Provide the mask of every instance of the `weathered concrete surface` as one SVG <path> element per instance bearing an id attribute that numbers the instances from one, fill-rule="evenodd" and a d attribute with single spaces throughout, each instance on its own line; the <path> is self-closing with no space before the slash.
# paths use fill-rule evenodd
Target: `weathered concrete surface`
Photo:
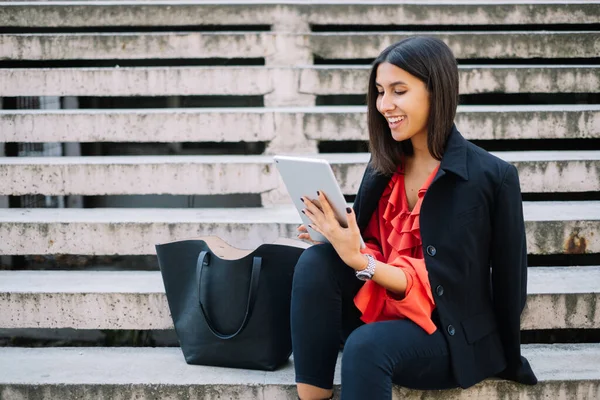
<path id="1" fill-rule="evenodd" d="M 31 190 L 56 193 L 83 192 L 87 194 L 209 194 L 260 193 L 275 189 L 278 184 L 275 166 L 272 162 L 272 157 L 264 156 L 116 156 L 112 157 L 69 157 L 35 158 L 23 157 L 15 158 L 19 163 L 12 163 L 8 158 L 0 159 L 0 193 L 10 188 L 23 193 Z"/>
<path id="2" fill-rule="evenodd" d="M 333 67 L 320 66 L 291 68 L 249 67 L 142 67 L 102 68 L 3 69 L 0 72 L 0 87 L 7 96 L 38 95 L 132 96 L 207 95 L 269 95 L 275 91 L 283 92 L 289 100 L 285 103 L 271 104 L 276 106 L 307 105 L 296 103 L 303 95 L 366 94 L 369 69 L 361 66 Z M 459 70 L 460 94 L 489 93 L 587 93 L 600 91 L 599 66 L 514 66 L 510 65 L 496 66 L 476 66 L 460 65 Z"/>
<path id="3" fill-rule="evenodd" d="M 526 0 L 504 1 L 494 0 L 490 1 L 422 0 L 402 1 L 402 5 L 394 1 L 382 1 L 377 4 L 365 0 L 354 2 L 341 0 L 321 1 L 309 1 L 310 7 L 307 7 L 309 21 L 314 24 L 328 24 L 341 25 L 345 24 L 370 25 L 438 25 L 442 24 L 459 25 L 529 24 L 545 24 L 597 22 L 600 17 L 600 11 L 594 6 L 598 4 L 597 0 L 592 0 L 584 4 L 573 1 L 534 1 Z"/>
<path id="4" fill-rule="evenodd" d="M 497 92 L 498 93 L 587 93 L 600 91 L 600 77 L 599 72 L 600 66 L 588 65 L 575 66 L 569 65 L 544 66 L 540 65 L 478 65 L 474 66 L 459 65 L 459 93 L 465 94 Z M 320 95 L 347 94 L 367 94 L 370 66 L 315 66 L 310 68 L 303 68 L 300 75 L 299 92 Z"/>
<path id="5" fill-rule="evenodd" d="M 94 157 L 24 157 L 0 158 L 0 195 L 44 194 L 49 195 L 193 194 L 205 195 L 243 193 L 263 193 L 273 190 L 285 190 L 271 156 L 108 156 Z M 497 152 L 493 154 L 515 165 L 519 172 L 522 191 L 526 193 L 561 192 L 583 192 L 600 191 L 600 151 L 533 151 L 529 152 Z M 339 184 L 345 194 L 356 194 L 370 155 L 367 153 L 315 154 L 310 156 L 327 159 L 331 164 Z M 290 196 L 285 196 L 288 204 Z"/>
<path id="6" fill-rule="evenodd" d="M 513 139 L 556 139 L 595 138 L 600 137 L 600 107 L 593 105 L 584 105 L 580 107 L 576 105 L 562 105 L 534 106 L 496 106 L 458 107 L 458 112 L 455 120 L 458 127 L 466 138 L 472 140 Z"/>
<path id="7" fill-rule="evenodd" d="M 589 52 L 598 50 L 592 42 L 599 38 L 591 32 L 570 32 L 566 35 L 558 32 L 533 32 L 501 33 L 479 32 L 452 32 L 443 34 L 439 32 L 373 33 L 333 33 L 308 35 L 299 31 L 296 35 L 290 33 L 250 32 L 239 33 L 197 32 L 135 32 L 131 33 L 70 33 L 48 34 L 0 34 L 0 60 L 94 60 L 206 58 L 265 58 L 278 51 L 285 52 L 287 58 L 300 49 L 277 46 L 278 36 L 293 37 L 291 42 L 306 46 L 309 40 L 313 45 L 313 52 L 323 57 L 334 58 L 363 58 L 374 57 L 388 45 L 405 37 L 420 34 L 442 38 L 450 45 L 457 58 L 555 58 L 591 56 Z M 487 66 L 488 71 L 479 71 L 480 67 L 468 66 L 460 68 L 465 78 L 472 76 L 489 81 L 504 81 L 510 85 L 540 84 L 539 80 L 543 79 L 549 84 L 573 84 L 573 76 L 568 76 L 564 82 L 554 82 L 555 77 L 538 76 L 539 66 Z M 355 56 L 340 56 L 339 50 L 330 48 L 329 41 L 336 42 L 342 40 L 348 41 L 346 50 Z M 545 73 L 565 73 L 559 68 L 549 67 Z M 463 90 L 473 88 L 468 85 L 463 85 L 460 93 L 468 93 Z M 570 54 L 571 48 L 578 48 L 579 52 Z M 548 48 L 541 54 L 538 46 Z M 65 73 L 78 71 L 69 69 L 60 71 Z M 588 73 L 598 66 L 589 66 Z M 93 76 L 88 75 L 87 81 L 93 81 Z M 227 45 L 227 55 L 221 50 Z M 521 72 L 521 76 L 515 76 L 515 70 Z"/>
<path id="8" fill-rule="evenodd" d="M 0 59 L 31 59 L 35 60 L 46 59 L 131 59 L 196 58 L 261 58 L 274 51 L 274 36 L 270 32 L 183 32 L 119 33 L 112 33 L 42 34 L 14 34 L 0 35 Z"/>
<path id="9" fill-rule="evenodd" d="M 600 252 L 600 242 L 598 233 L 600 229 L 600 202 L 591 201 L 581 202 L 541 202 L 524 204 L 524 213 L 526 213 L 526 229 L 528 253 L 533 254 L 577 254 L 596 253 Z"/>
<path id="10" fill-rule="evenodd" d="M 169 1 L 153 4 L 149 2 L 144 3 L 130 2 L 126 3 L 118 2 L 90 1 L 83 2 L 68 1 L 55 4 L 45 4 L 41 2 L 0 2 L 3 11 L 0 15 L 0 26 L 19 26 L 54 27 L 67 26 L 72 27 L 103 26 L 183 26 L 206 25 L 245 25 L 250 24 L 267 25 L 275 22 L 277 6 L 274 2 L 252 2 L 246 5 L 241 5 L 237 2 L 211 2 L 193 3 L 182 1 Z"/>
<path id="11" fill-rule="evenodd" d="M 126 271 L 112 272 L 92 271 L 86 272 L 64 271 L 0 271 L 0 325 L 4 328 L 59 328 L 92 329 L 172 329 L 172 323 L 160 272 L 138 271 L 134 272 Z"/>
<path id="12" fill-rule="evenodd" d="M 474 140 L 505 139 L 596 137 L 600 136 L 600 108 L 596 105 L 585 105 L 579 106 L 563 105 L 557 106 L 459 106 L 457 112 L 456 123 L 459 129 L 467 139 Z M 305 130 L 310 138 L 320 140 L 368 140 L 368 129 L 364 107 L 354 106 L 344 107 L 316 107 L 305 112 L 304 117 Z M 581 132 L 574 136 L 574 132 Z"/>
<path id="13" fill-rule="evenodd" d="M 15 60 L 86 60 L 159 59 L 245 58 L 264 58 L 268 64 L 283 65 L 307 64 L 311 61 L 310 48 L 306 45 L 308 28 L 296 27 L 297 31 L 283 32 L 245 32 L 189 32 L 77 33 L 39 34 L 10 34 L 0 35 L 0 59 Z"/>
<path id="14" fill-rule="evenodd" d="M 296 138 L 323 141 L 368 140 L 368 130 L 366 122 L 366 108 L 358 106 L 338 107 L 250 108 L 152 109 L 107 110 L 0 110 L 0 142 L 175 142 L 194 141 L 207 142 L 270 141 L 277 137 L 293 142 Z M 579 139 L 600 137 L 600 105 L 585 105 L 488 106 L 459 106 L 456 121 L 462 134 L 469 140 L 511 139 Z M 288 151 L 307 151 L 294 148 Z"/>
<path id="15" fill-rule="evenodd" d="M 172 329 L 172 324 L 160 272 L 138 271 L 0 271 L 0 328 L 63 328 L 86 329 Z M 521 329 L 559 329 L 563 328 L 588 329 L 600 329 L 600 267 L 529 267 L 528 290 L 528 301 L 521 320 Z"/>
<path id="16" fill-rule="evenodd" d="M 195 237 L 215 235 L 240 248 L 253 248 L 263 243 L 271 242 L 280 237 L 297 237 L 296 229 L 301 221 L 295 209 L 288 205 L 269 208 L 170 209 L 126 209 L 122 208 L 70 209 L 0 209 L 0 255 L 40 254 L 131 255 L 154 254 L 154 244 Z M 524 202 L 524 213 L 529 254 L 565 254 L 600 253 L 600 201 L 595 201 L 575 202 Z"/>
<path id="17" fill-rule="evenodd" d="M 180 348 L 13 348 L 0 348 L 0 369 L 7 372 L 0 377 L 0 398 L 9 400 L 18 399 L 51 400 L 59 398 L 75 398 L 83 400 L 103 398 L 109 399 L 188 399 L 192 400 L 224 398 L 273 400 L 296 399 L 293 365 L 292 361 L 275 372 L 257 371 L 186 365 Z M 466 390 L 461 389 L 442 391 L 415 391 L 394 386 L 393 399 L 424 400 L 465 400 L 469 399 L 504 400 L 538 400 L 542 399 L 571 400 L 590 400 L 600 397 L 600 373 L 597 367 L 600 362 L 600 346 L 596 344 L 557 344 L 553 345 L 524 345 L 521 350 L 530 362 L 539 379 L 538 386 L 525 386 L 492 378 Z M 336 366 L 334 383 L 338 394 L 341 381 L 340 369 L 341 356 Z"/>
<path id="18" fill-rule="evenodd" d="M 41 2 L 1 2 L 3 11 L 0 15 L 0 26 L 28 26 L 47 27 L 70 26 L 78 27 L 97 26 L 153 26 L 218 25 L 275 24 L 283 17 L 290 15 L 300 19 L 305 23 L 342 25 L 347 24 L 372 25 L 437 25 L 441 24 L 456 25 L 469 25 L 574 24 L 597 23 L 600 18 L 600 12 L 597 0 L 582 1 L 574 0 L 537 2 L 529 0 L 503 1 L 477 1 L 461 2 L 446 0 L 422 0 L 404 1 L 400 4 L 373 3 L 365 1 L 296 1 L 282 2 L 269 0 L 241 2 L 226 1 L 190 2 L 173 0 L 158 4 L 143 2 L 106 2 L 94 1 L 78 2 L 68 1 L 52 4 Z"/>
<path id="19" fill-rule="evenodd" d="M 516 166 L 519 172 L 519 176 L 522 183 L 523 193 L 573 192 L 600 191 L 600 161 L 593 161 L 600 158 L 600 152 L 573 151 L 562 154 L 565 158 L 560 160 L 561 152 L 499 152 L 493 153 Z"/>
<path id="20" fill-rule="evenodd" d="M 600 267 L 596 266 L 582 267 L 528 267 L 528 298 L 521 320 L 521 328 L 525 330 L 540 329 L 598 329 L 600 325 Z"/>
<path id="21" fill-rule="evenodd" d="M 444 41 L 450 48 L 457 59 L 473 59 L 480 58 L 501 59 L 558 58 L 596 58 L 600 51 L 600 33 L 592 31 L 554 32 L 483 32 L 453 32 L 449 33 L 433 32 L 427 32 L 427 36 L 436 37 Z M 407 37 L 425 33 L 423 32 L 403 32 L 399 33 L 381 32 L 348 33 L 316 33 L 309 36 L 310 45 L 314 54 L 327 59 L 360 59 L 377 57 L 381 51 L 390 45 Z"/>
<path id="22" fill-rule="evenodd" d="M 485 140 L 496 139 L 589 138 L 600 137 L 600 107 L 596 105 L 549 105 L 537 106 L 458 106 L 456 124 L 463 135 L 469 140 Z M 364 107 L 354 106 L 344 107 L 316 107 L 305 111 L 303 122 L 307 136 L 312 139 L 337 141 L 346 140 L 368 140 L 368 129 Z"/>
<path id="23" fill-rule="evenodd" d="M 0 141 L 35 142 L 178 142 L 193 141 L 208 142 L 269 141 L 275 138 L 276 132 L 273 110 L 258 108 L 245 108 L 207 109 L 184 109 L 68 110 L 53 111 L 31 110 L 14 113 L 0 109 Z"/>
<path id="24" fill-rule="evenodd" d="M 113 68 L 52 68 L 30 69 L 0 69 L 0 86 L 6 96 L 49 95 L 90 96 L 177 96 L 200 95 L 265 95 L 274 91 L 272 75 L 274 72 L 265 67 L 236 67 L 135 67 Z"/>
<path id="25" fill-rule="evenodd" d="M 0 59 L 13 60 L 113 59 L 166 59 L 189 58 L 261 58 L 273 50 L 274 37 L 272 33 L 264 32 L 225 33 L 211 32 L 134 32 L 130 33 L 112 32 L 110 33 L 71 33 L 49 34 L 10 34 L 0 35 Z"/>

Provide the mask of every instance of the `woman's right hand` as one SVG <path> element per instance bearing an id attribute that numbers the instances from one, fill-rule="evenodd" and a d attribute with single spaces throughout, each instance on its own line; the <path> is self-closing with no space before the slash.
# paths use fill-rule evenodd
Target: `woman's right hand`
<path id="1" fill-rule="evenodd" d="M 300 225 L 297 229 L 300 233 L 298 234 L 298 238 L 302 240 L 305 240 L 313 244 L 321 244 L 324 242 L 320 242 L 312 240 L 305 225 Z"/>

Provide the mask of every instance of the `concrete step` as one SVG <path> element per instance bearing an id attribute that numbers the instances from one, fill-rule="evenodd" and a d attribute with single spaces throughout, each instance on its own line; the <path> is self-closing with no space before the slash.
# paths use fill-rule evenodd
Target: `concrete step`
<path id="1" fill-rule="evenodd" d="M 173 96 L 196 95 L 267 95 L 279 89 L 282 79 L 289 79 L 292 83 L 288 89 L 296 94 L 326 95 L 345 94 L 365 94 L 367 89 L 369 67 L 328 67 L 322 66 L 290 68 L 250 67 L 130 67 L 108 68 L 38 68 L 0 69 L 0 90 L 8 96 L 40 95 L 101 96 Z M 460 94 L 497 93 L 591 93 L 600 91 L 599 65 L 564 66 L 508 65 L 460 65 L 459 70 Z"/>
<path id="2" fill-rule="evenodd" d="M 0 377 L 0 399 L 34 399 L 45 400 L 78 398 L 82 400 L 109 399 L 213 399 L 217 398 L 277 400 L 296 399 L 293 364 L 292 360 L 276 372 L 257 371 L 186 365 L 179 348 L 0 348 L 0 369 L 4 372 Z M 393 399 L 421 400 L 470 399 L 503 400 L 507 399 L 534 400 L 545 398 L 556 400 L 590 400 L 600 398 L 600 344 L 562 344 L 544 345 L 523 345 L 522 352 L 529 360 L 539 380 L 537 386 L 526 386 L 495 379 L 488 379 L 466 390 L 459 389 L 443 391 L 417 391 L 394 387 Z M 340 386 L 340 363 L 338 359 L 334 381 L 337 392 Z"/>
<path id="3" fill-rule="evenodd" d="M 91 110 L 0 110 L 0 142 L 233 142 L 244 141 L 248 142 L 271 141 L 277 136 L 304 137 L 319 141 L 368 140 L 368 129 L 366 121 L 366 108 L 361 106 L 343 106 L 337 107 L 253 108 L 147 109 L 117 110 L 113 109 Z M 580 139 L 600 137 L 600 104 L 584 105 L 487 106 L 459 106 L 456 121 L 458 127 L 466 138 L 472 140 L 511 139 Z"/>
<path id="4" fill-rule="evenodd" d="M 277 46 L 281 35 L 286 39 L 309 47 L 311 54 L 330 59 L 349 59 L 374 58 L 386 47 L 409 36 L 424 35 L 439 38 L 448 44 L 457 59 L 568 58 L 589 58 L 597 56 L 595 45 L 600 39 L 600 33 L 593 31 L 519 31 L 515 32 L 463 31 L 441 32 L 435 31 L 362 32 L 311 33 L 299 30 L 294 33 L 256 32 L 192 32 L 72 33 L 50 34 L 0 34 L 0 59 L 34 60 L 95 59 L 168 59 L 193 58 L 223 58 L 222 48 L 227 48 L 227 58 L 264 58 L 277 51 L 285 52 L 290 49 Z"/>
<path id="5" fill-rule="evenodd" d="M 459 72 L 459 93 L 464 94 L 489 93 L 588 93 L 600 91 L 600 80 L 598 76 L 599 65 L 472 65 L 462 64 L 458 66 Z M 299 92 L 317 95 L 350 94 L 365 94 L 367 90 L 370 66 L 337 66 L 318 65 L 308 68 L 301 68 Z"/>
<path id="6" fill-rule="evenodd" d="M 140 32 L 125 33 L 118 32 L 104 33 L 1 34 L 0 36 L 0 58 L 16 60 L 59 60 L 74 59 L 78 60 L 127 59 L 168 59 L 191 58 L 224 58 L 223 49 L 227 48 L 226 58 L 262 58 L 270 52 L 274 51 L 275 34 L 268 32 Z"/>
<path id="7" fill-rule="evenodd" d="M 396 42 L 410 36 L 417 35 L 425 35 L 441 39 L 450 47 L 457 59 L 521 59 L 542 58 L 546 59 L 559 58 L 588 58 L 597 57 L 598 51 L 595 46 L 600 40 L 600 32 L 594 31 L 556 31 L 524 31 L 514 32 L 466 31 L 464 32 L 368 32 L 316 33 L 309 36 L 310 48 L 313 54 L 326 59 L 355 59 L 376 58 L 383 49 Z"/>
<path id="8" fill-rule="evenodd" d="M 0 328 L 136 329 L 172 329 L 172 322 L 159 271 L 0 271 Z M 529 267 L 528 302 L 521 319 L 521 328 L 525 330 L 540 329 L 600 329 L 600 266 L 586 266 L 582 267 Z"/>
<path id="9" fill-rule="evenodd" d="M 0 209 L 0 235 L 3 239 L 0 249 L 0 255 L 61 254 L 100 255 L 133 255 L 154 254 L 154 244 L 202 236 L 218 236 L 237 248 L 251 249 L 263 243 L 273 242 L 279 237 L 296 238 L 296 228 L 301 221 L 296 210 L 288 205 L 268 208 L 232 208 L 162 209 L 146 208 L 142 209 L 112 208 L 77 209 L 20 209 L 16 208 Z M 524 212 L 529 254 L 583 254 L 600 253 L 600 201 L 567 202 L 524 202 Z"/>
<path id="10" fill-rule="evenodd" d="M 275 29 L 286 30 L 292 25 L 324 24 L 339 25 L 482 25 L 579 24 L 597 23 L 600 18 L 599 0 L 534 1 L 528 0 L 505 1 L 501 0 L 450 1 L 446 0 L 432 1 L 414 0 L 400 2 L 385 2 L 322 0 L 279 2 L 266 0 L 258 1 L 241 1 L 214 0 L 198 2 L 168 1 L 159 3 L 130 1 L 101 1 L 21 2 L 0 2 L 0 26 L 18 27 L 159 26 L 238 25 L 256 24 L 273 25 Z M 68 13 L 69 18 L 62 17 Z"/>
<path id="11" fill-rule="evenodd" d="M 224 156 L 125 156 L 53 157 L 10 157 L 0 158 L 0 195 L 15 195 L 34 194 L 57 195 L 189 194 L 208 195 L 242 193 L 264 193 L 274 190 L 286 191 L 271 156 Z M 579 192 L 600 191 L 600 151 L 528 151 L 524 152 L 497 152 L 493 154 L 515 165 L 519 171 L 522 191 L 526 193 Z M 312 154 L 307 156 L 327 159 L 331 164 L 340 185 L 345 194 L 355 194 L 370 156 L 367 152 L 342 154 Z"/>
<path id="12" fill-rule="evenodd" d="M 274 90 L 274 83 L 278 70 L 273 68 L 248 66 L 249 67 L 129 67 L 107 68 L 54 68 L 0 69 L 0 86 L 6 93 L 14 96 L 33 95 L 109 96 L 178 96 L 201 95 L 232 95 L 236 96 L 257 95 L 266 95 Z"/>

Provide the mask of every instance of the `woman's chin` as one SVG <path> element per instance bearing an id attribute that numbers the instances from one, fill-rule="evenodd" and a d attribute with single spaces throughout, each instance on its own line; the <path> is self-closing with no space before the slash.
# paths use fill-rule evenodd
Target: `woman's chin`
<path id="1" fill-rule="evenodd" d="M 405 133 L 391 131 L 392 138 L 396 141 L 399 142 L 404 141 L 410 139 L 410 135 L 408 135 Z"/>

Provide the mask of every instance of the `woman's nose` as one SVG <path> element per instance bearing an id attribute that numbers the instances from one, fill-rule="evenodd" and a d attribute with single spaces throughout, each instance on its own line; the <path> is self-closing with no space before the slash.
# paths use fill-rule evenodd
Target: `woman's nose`
<path id="1" fill-rule="evenodd" d="M 386 112 L 391 110 L 395 107 L 391 99 L 391 96 L 384 94 L 383 94 L 381 98 L 381 101 L 380 106 L 381 112 Z"/>

